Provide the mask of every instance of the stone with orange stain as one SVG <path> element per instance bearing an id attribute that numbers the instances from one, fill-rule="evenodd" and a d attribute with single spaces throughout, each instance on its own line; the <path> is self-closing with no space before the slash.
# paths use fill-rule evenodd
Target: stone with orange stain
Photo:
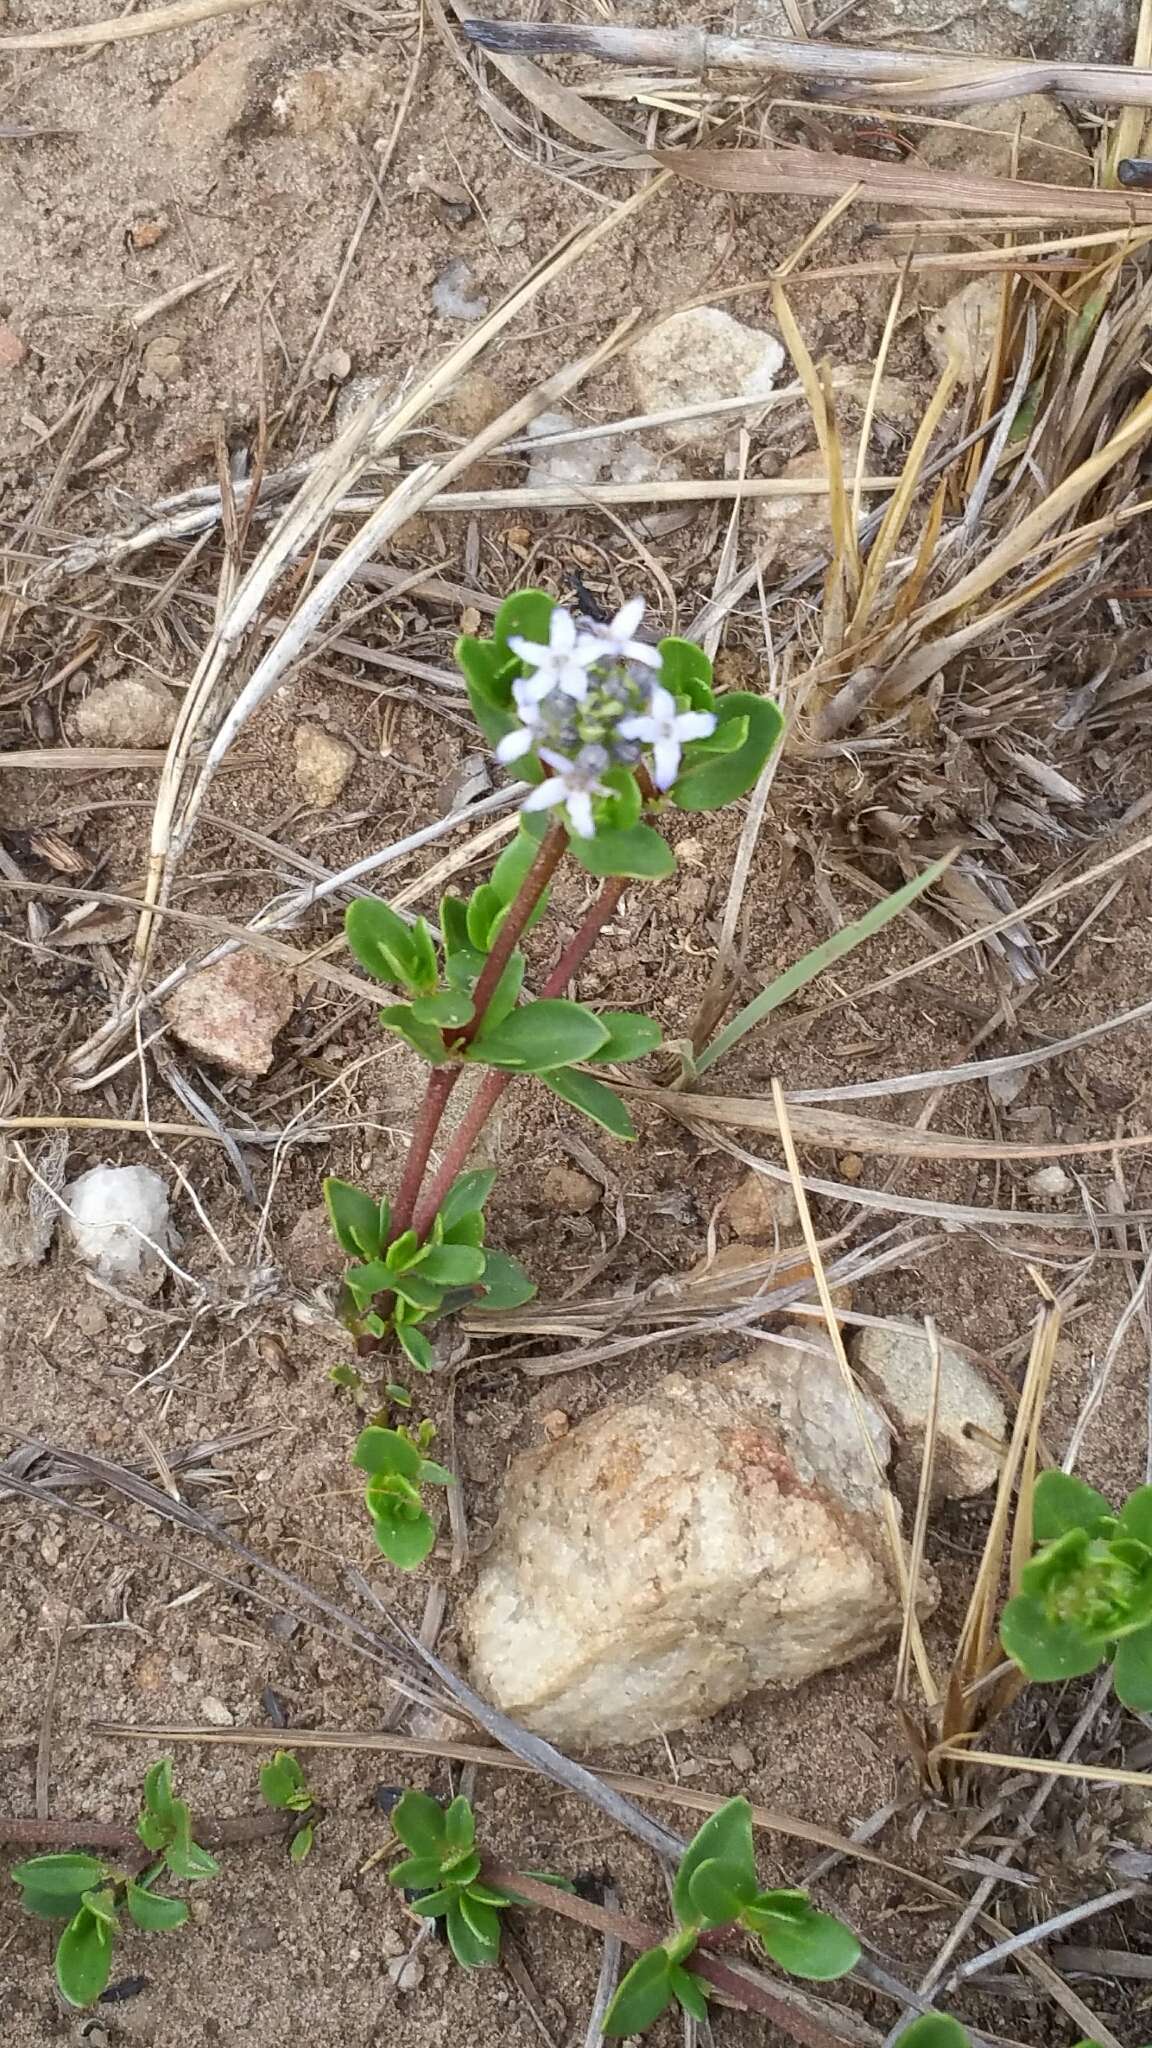
<path id="1" fill-rule="evenodd" d="M 865 1395 L 857 1406 L 825 1337 L 810 1329 L 793 1328 L 759 1345 L 755 1357 L 698 1380 L 672 1374 L 638 1401 L 611 1405 L 512 1464 L 493 1541 L 467 1612 L 473 1679 L 491 1701 L 549 1739 L 577 1748 L 636 1741 L 697 1722 L 766 1684 L 792 1685 L 874 1649 L 900 1628 L 901 1604 L 886 1532 L 884 1480 L 891 1439 L 880 1409 Z M 934 1588 L 921 1588 L 922 1612 L 934 1605 Z"/>

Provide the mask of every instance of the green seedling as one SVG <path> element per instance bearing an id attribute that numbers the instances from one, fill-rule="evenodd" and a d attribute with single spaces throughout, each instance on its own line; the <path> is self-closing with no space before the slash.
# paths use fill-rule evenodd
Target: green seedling
<path id="1" fill-rule="evenodd" d="M 269 1806 L 301 1816 L 311 1814 L 315 1803 L 300 1762 L 291 1751 L 278 1751 L 270 1762 L 261 1767 L 259 1776 L 262 1795 Z M 314 1822 L 306 1819 L 292 1834 L 289 1845 L 289 1854 L 293 1863 L 301 1864 L 314 1846 Z"/>
<path id="2" fill-rule="evenodd" d="M 663 1943 L 641 1955 L 619 1985 L 602 2025 L 605 2036 L 619 2038 L 643 2031 L 675 2003 L 693 2020 L 707 2018 L 707 1986 L 687 1965 L 703 1936 L 710 1931 L 735 1925 L 754 1935 L 768 1955 L 791 1974 L 820 1981 L 841 1977 L 854 1968 L 861 1950 L 853 1932 L 833 1916 L 815 1909 L 801 1890 L 761 1890 L 756 1870 L 750 1806 L 744 1798 L 733 1798 L 704 1824 L 685 1850 L 672 1891 L 676 1928 Z"/>
<path id="3" fill-rule="evenodd" d="M 187 1902 L 153 1890 L 162 1875 L 193 1882 L 216 1876 L 219 1864 L 193 1840 L 188 1806 L 173 1795 L 171 1762 L 165 1759 L 148 1770 L 137 1828 L 141 1842 L 157 1859 L 136 1876 L 99 1857 L 76 1852 L 35 1857 L 13 1868 L 12 1879 L 21 1887 L 23 1908 L 37 1917 L 66 1921 L 55 1951 L 55 1973 L 62 1996 L 72 2006 L 83 2007 L 96 2003 L 108 1984 L 122 1910 L 140 1931 L 166 1931 L 182 1925 L 188 1918 Z"/>
<path id="4" fill-rule="evenodd" d="M 341 1312 L 362 1360 L 393 1344 L 416 1371 L 430 1372 L 439 1362 L 434 1330 L 459 1311 L 508 1313 L 531 1299 L 535 1285 L 515 1260 L 487 1246 L 485 1211 L 495 1174 L 465 1170 L 476 1140 L 505 1085 L 528 1077 L 621 1141 L 637 1135 L 610 1070 L 656 1051 L 662 1036 L 655 1020 L 626 1009 L 594 1010 L 566 993 L 629 882 L 659 882 L 675 872 L 675 855 L 656 823 L 665 810 L 709 811 L 747 794 L 780 740 L 784 721 L 774 702 L 749 693 L 715 694 L 711 661 L 700 647 L 671 637 L 654 646 L 636 638 L 644 607 L 637 598 L 607 622 L 578 621 L 541 591 L 522 591 L 500 606 L 491 639 L 462 638 L 456 649 L 475 719 L 499 758 L 529 783 L 516 836 L 470 896 L 445 895 L 435 923 L 408 920 L 374 897 L 352 903 L 344 920 L 348 944 L 364 970 L 391 991 L 379 1021 L 429 1064 L 430 1074 L 399 1185 L 392 1199 L 332 1177 L 324 1187 L 334 1235 L 348 1258 Z M 565 857 L 602 882 L 601 890 L 538 995 L 526 998 L 523 938 L 547 912 L 552 877 Z M 420 1475 L 407 1452 L 374 1469 L 369 1501 L 381 1549 L 408 1569 L 428 1554 L 432 1526 L 419 1501 Z M 485 1070 L 469 1108 L 434 1171 L 432 1151 L 450 1095 L 467 1067 Z M 337 1366 L 332 1378 L 368 1403 L 363 1364 Z M 408 1406 L 412 1396 L 393 1380 L 386 1389 L 393 1405 Z"/>
<path id="5" fill-rule="evenodd" d="M 392 1828 L 412 1854 L 391 1869 L 390 1880 L 410 1893 L 413 1912 L 444 1921 L 448 1942 L 457 1961 L 468 1969 L 492 1966 L 499 1960 L 501 1940 L 501 1912 L 516 1902 L 515 1895 L 484 1882 L 480 1855 L 475 1848 L 475 1820 L 469 1800 L 457 1796 L 446 1809 L 424 1792 L 405 1791 L 392 1813 Z M 546 1873 L 531 1874 L 566 1889 L 565 1881 Z"/>
<path id="6" fill-rule="evenodd" d="M 415 1432 L 372 1426 L 360 1433 L 352 1461 L 369 1475 L 364 1497 L 379 1548 L 396 1566 L 411 1570 L 421 1564 L 435 1543 L 436 1527 L 423 1505 L 423 1486 L 452 1484 L 452 1474 L 424 1455 L 436 1433 L 431 1421 L 423 1421 Z"/>
<path id="7" fill-rule="evenodd" d="M 1094 1671 L 1106 1662 L 1113 1662 L 1113 1681 L 1119 1701 L 1136 1713 L 1152 1711 L 1152 1485 L 1134 1491 L 1117 1514 L 1102 1495 L 1073 1475 L 1051 1470 L 1038 1477 L 1034 1488 L 1033 1537 L 1038 1549 L 1021 1573 L 1019 1593 L 1007 1603 L 1001 1621 L 1001 1641 L 1006 1652 L 1028 1677 L 1043 1682 L 1064 1680 Z"/>
<path id="8" fill-rule="evenodd" d="M 895 2048 L 972 2048 L 970 2034 L 953 2018 L 944 2014 L 930 2013 L 916 2019 L 896 2037 Z M 1082 2040 L 1075 2044 L 1075 2048 L 1100 2048 L 1100 2044 L 1089 2040 Z"/>

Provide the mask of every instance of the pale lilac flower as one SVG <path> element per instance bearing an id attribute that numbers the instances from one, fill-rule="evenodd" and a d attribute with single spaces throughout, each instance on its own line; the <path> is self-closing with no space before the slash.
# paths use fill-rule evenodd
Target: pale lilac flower
<path id="1" fill-rule="evenodd" d="M 572 615 L 558 605 L 552 612 L 547 647 L 516 636 L 510 637 L 508 644 L 512 652 L 535 673 L 520 680 L 517 690 L 517 701 L 523 714 L 526 700 L 538 703 L 556 689 L 581 702 L 588 690 L 587 669 L 602 657 L 603 648 L 579 635 Z"/>
<path id="2" fill-rule="evenodd" d="M 591 798 L 612 794 L 596 778 L 606 762 L 602 749 L 588 747 L 575 761 L 541 747 L 539 758 L 554 770 L 553 775 L 531 790 L 520 807 L 526 812 L 562 804 L 566 806 L 572 830 L 578 837 L 591 838 L 596 833 Z"/>
<path id="3" fill-rule="evenodd" d="M 587 622 L 583 641 L 596 650 L 592 659 L 611 661 L 634 661 L 657 670 L 661 665 L 661 657 L 657 648 L 634 637 L 643 617 L 645 606 L 641 596 L 626 602 L 610 622 Z"/>
<path id="4" fill-rule="evenodd" d="M 709 737 L 716 728 L 716 719 L 713 713 L 691 711 L 679 714 L 673 695 L 659 683 L 653 683 L 647 715 L 625 717 L 617 728 L 622 737 L 641 741 L 652 749 L 654 783 L 662 790 L 671 787 L 678 775 L 682 749 L 684 743 Z"/>

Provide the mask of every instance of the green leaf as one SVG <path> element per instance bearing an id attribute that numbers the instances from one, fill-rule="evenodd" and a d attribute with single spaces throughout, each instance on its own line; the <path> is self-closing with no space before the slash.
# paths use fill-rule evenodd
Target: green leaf
<path id="1" fill-rule="evenodd" d="M 113 1930 L 84 1905 L 65 1928 L 57 1944 L 55 1962 L 57 1983 L 65 2000 L 75 2007 L 85 2007 L 96 2002 L 106 1987 L 110 1977 L 114 1940 Z"/>
<path id="2" fill-rule="evenodd" d="M 495 1169 L 478 1169 L 464 1173 L 453 1183 L 438 1212 L 446 1234 L 464 1217 L 484 1207 L 497 1177 Z"/>
<path id="3" fill-rule="evenodd" d="M 422 1790 L 406 1790 L 392 1811 L 391 1820 L 394 1833 L 417 1856 L 437 1858 L 437 1869 L 448 1839 L 445 1812 L 436 1800 Z"/>
<path id="4" fill-rule="evenodd" d="M 601 777 L 602 784 L 611 793 L 610 800 L 599 804 L 597 812 L 598 830 L 613 831 L 628 831 L 640 821 L 643 805 L 643 799 L 635 774 L 626 767 L 616 766 L 605 771 Z"/>
<path id="5" fill-rule="evenodd" d="M 501 897 L 490 883 L 484 883 L 473 892 L 467 906 L 466 916 L 468 937 L 472 946 L 484 954 L 489 950 L 493 935 L 493 926 L 505 907 Z"/>
<path id="6" fill-rule="evenodd" d="M 502 1021 L 493 1030 L 482 1029 L 472 1048 L 472 1055 L 486 1064 L 539 1073 L 586 1058 L 608 1040 L 608 1031 L 591 1011 L 572 1001 L 556 998 L 531 1002 Z"/>
<path id="7" fill-rule="evenodd" d="M 650 880 L 664 879 L 676 870 L 675 854 L 665 840 L 649 825 L 638 823 L 627 829 L 598 831 L 592 838 L 570 837 L 568 850 L 586 871 L 597 877 L 622 877 Z"/>
<path id="8" fill-rule="evenodd" d="M 393 1274 L 410 1266 L 420 1251 L 420 1241 L 414 1230 L 408 1229 L 399 1234 L 388 1246 L 385 1263 L 389 1273 Z"/>
<path id="9" fill-rule="evenodd" d="M 376 1258 L 382 1244 L 382 1219 L 379 1205 L 363 1191 L 338 1178 L 328 1176 L 323 1183 L 323 1194 L 333 1232 L 341 1249 L 350 1257 L 371 1260 Z"/>
<path id="10" fill-rule="evenodd" d="M 483 1214 L 477 1210 L 461 1218 L 445 1232 L 444 1241 L 450 1244 L 466 1245 L 475 1248 L 483 1247 L 485 1235 L 485 1220 Z"/>
<path id="11" fill-rule="evenodd" d="M 539 645 L 548 646 L 552 616 L 557 607 L 555 600 L 542 591 L 530 588 L 512 594 L 503 601 L 495 617 L 493 628 L 493 644 L 504 658 L 516 661 L 516 673 L 524 666 L 511 654 L 508 642 L 515 637 Z"/>
<path id="12" fill-rule="evenodd" d="M 636 1133 L 628 1111 L 613 1089 L 591 1076 L 568 1067 L 539 1077 L 553 1092 L 619 1139 L 627 1142 L 635 1139 Z"/>
<path id="13" fill-rule="evenodd" d="M 441 900 L 439 916 L 443 943 L 446 955 L 450 956 L 463 951 L 470 951 L 467 930 L 467 917 L 466 906 L 462 899 L 447 893 Z"/>
<path id="14" fill-rule="evenodd" d="M 1074 1475 L 1054 1470 L 1042 1472 L 1036 1480 L 1033 1497 L 1033 1538 L 1038 1543 L 1047 1543 L 1075 1530 L 1091 1530 L 1102 1517 L 1112 1517 L 1113 1510 L 1104 1496 Z"/>
<path id="15" fill-rule="evenodd" d="M 448 1858 L 443 1867 L 444 1881 L 462 1889 L 469 1888 L 474 1880 L 480 1878 L 481 1862 L 479 1854 L 474 1850 L 458 1851 Z"/>
<path id="16" fill-rule="evenodd" d="M 490 1967 L 498 1961 L 500 1942 L 500 1923 L 497 1911 L 477 1900 L 469 1901 L 466 1894 L 454 1897 L 446 1912 L 446 1928 L 449 1944 L 456 1959 L 464 1968 Z"/>
<path id="17" fill-rule="evenodd" d="M 522 989 L 525 973 L 525 955 L 517 949 L 512 954 L 499 979 L 486 1008 L 483 1029 L 491 1030 L 515 1010 Z"/>
<path id="18" fill-rule="evenodd" d="M 171 1827 L 157 1818 L 154 1814 L 143 1812 L 137 1818 L 137 1833 L 141 1841 L 151 1850 L 162 1850 L 170 1838 Z"/>
<path id="19" fill-rule="evenodd" d="M 413 1856 L 395 1864 L 389 1871 L 389 1882 L 407 1890 L 424 1891 L 440 1885 L 442 1859 L 440 1853 Z"/>
<path id="20" fill-rule="evenodd" d="M 708 2003 L 702 1980 L 678 1964 L 672 1966 L 669 1973 L 669 1980 L 675 1997 L 684 2012 L 697 2021 L 704 2022 L 708 2017 Z"/>
<path id="21" fill-rule="evenodd" d="M 521 1306 L 535 1296 L 537 1288 L 517 1261 L 497 1251 L 487 1251 L 485 1257 L 485 1268 L 482 1283 L 485 1293 L 472 1304 L 473 1311 L 505 1310 Z"/>
<path id="22" fill-rule="evenodd" d="M 83 1895 L 82 1902 L 95 1917 L 114 1930 L 118 1927 L 118 1917 L 115 1905 L 115 1895 L 111 1886 L 106 1885 L 98 1889 L 90 1890 Z"/>
<path id="23" fill-rule="evenodd" d="M 297 1865 L 304 1861 L 314 1847 L 315 1831 L 313 1823 L 306 1823 L 293 1835 L 289 1847 L 290 1860 Z"/>
<path id="24" fill-rule="evenodd" d="M 440 1308 L 443 1297 L 443 1289 L 420 1271 L 404 1271 L 392 1274 L 392 1287 L 400 1299 L 427 1313 Z"/>
<path id="25" fill-rule="evenodd" d="M 643 1953 L 623 1978 L 609 2006 L 602 2025 L 602 2033 L 609 2038 L 622 2038 L 646 2030 L 673 2001 L 672 1966 L 665 1948 L 659 1947 Z"/>
<path id="26" fill-rule="evenodd" d="M 531 867 L 539 850 L 538 841 L 521 825 L 515 837 L 497 859 L 489 879 L 490 885 L 504 906 L 508 906 L 517 894 Z"/>
<path id="27" fill-rule="evenodd" d="M 834 1916 L 806 1906 L 800 1913 L 783 1916 L 754 1907 L 745 1909 L 741 1917 L 744 1925 L 757 1935 L 766 1951 L 781 1967 L 798 1976 L 818 1981 L 828 1981 L 845 1975 L 854 1968 L 860 1957 L 860 1944 L 852 1931 Z"/>
<path id="28" fill-rule="evenodd" d="M 918 2018 L 898 2036 L 898 2048 L 971 2048 L 968 2032 L 954 2019 L 944 2014 L 930 2013 Z M 1092 2048 L 1092 2044 L 1081 2044 L 1081 2048 Z"/>
<path id="29" fill-rule="evenodd" d="M 673 1890 L 673 1909 L 681 1926 L 694 1925 L 700 1918 L 692 1893 L 691 1881 L 695 1872 L 707 1863 L 717 1862 L 722 1866 L 731 1885 L 750 1885 L 754 1896 L 757 1884 L 750 1804 L 745 1798 L 737 1797 L 729 1801 L 705 1822 L 690 1842 L 680 1863 Z"/>
<path id="30" fill-rule="evenodd" d="M 387 905 L 375 899 L 366 898 L 353 901 L 345 912 L 345 933 L 350 949 L 364 968 L 376 979 L 399 984 L 416 993 L 425 993 L 434 985 L 436 976 L 435 954 L 429 937 L 428 948 L 431 952 L 431 975 L 427 970 L 427 955 L 424 944 L 416 938 L 407 923 Z"/>
<path id="31" fill-rule="evenodd" d="M 1142 1543 L 1152 1552 L 1152 1486 L 1145 1485 L 1135 1490 L 1124 1504 L 1119 1516 L 1119 1528 L 1121 1533 Z"/>
<path id="32" fill-rule="evenodd" d="M 747 719 L 747 733 L 741 746 L 733 752 L 706 755 L 694 766 L 692 748 L 688 748 L 688 765 L 670 791 L 671 799 L 684 811 L 711 811 L 743 795 L 753 787 L 763 767 L 781 739 L 785 720 L 779 707 L 769 699 L 742 692 L 728 692 L 715 700 L 715 713 L 720 726 L 740 717 Z"/>
<path id="33" fill-rule="evenodd" d="M 437 1354 L 431 1343 L 419 1328 L 410 1323 L 401 1322 L 396 1325 L 396 1334 L 402 1348 L 414 1366 L 420 1371 L 431 1372 L 437 1364 Z"/>
<path id="34" fill-rule="evenodd" d="M 420 1468 L 420 1483 L 425 1484 L 433 1484 L 449 1486 L 455 1483 L 455 1475 L 446 1468 L 434 1461 L 423 1459 Z"/>
<path id="35" fill-rule="evenodd" d="M 219 1866 L 217 1860 L 197 1843 L 190 1841 L 183 1844 L 173 1842 L 166 1851 L 166 1861 L 169 1869 L 173 1875 L 186 1880 L 197 1881 L 208 1879 L 218 1874 Z"/>
<path id="36" fill-rule="evenodd" d="M 450 1906 L 455 1903 L 458 1894 L 455 1888 L 449 1887 L 425 1894 L 408 1902 L 415 1913 L 429 1917 L 437 1918 L 445 1914 Z"/>
<path id="37" fill-rule="evenodd" d="M 951 854 L 932 864 L 919 876 L 873 906 L 862 918 L 843 928 L 791 966 L 739 1012 L 695 1060 L 696 1074 L 701 1074 L 777 1008 L 839 960 L 881 930 L 938 880 L 951 861 Z"/>
<path id="38" fill-rule="evenodd" d="M 484 1272 L 485 1254 L 481 1249 L 459 1245 L 441 1244 L 430 1249 L 420 1262 L 419 1270 L 423 1277 L 442 1287 L 466 1286 L 479 1282 Z"/>
<path id="39" fill-rule="evenodd" d="M 373 1525 L 376 1541 L 383 1554 L 400 1569 L 411 1570 L 418 1568 L 434 1546 L 436 1539 L 435 1525 L 425 1511 L 397 1510 L 373 1514 Z"/>
<path id="40" fill-rule="evenodd" d="M 475 1840 L 475 1817 L 470 1801 L 462 1795 L 454 1798 L 446 1810 L 444 1818 L 445 1843 L 454 1851 L 472 1850 Z"/>
<path id="41" fill-rule="evenodd" d="M 1152 1625 L 1147 1625 L 1139 1631 L 1123 1636 L 1116 1647 L 1113 1678 L 1115 1692 L 1121 1703 L 1135 1713 L 1145 1714 L 1152 1711 Z"/>
<path id="42" fill-rule="evenodd" d="M 742 1910 L 757 1897 L 757 1883 L 754 1873 L 735 1869 L 719 1859 L 712 1859 L 699 1865 L 689 1874 L 688 1889 L 692 1910 L 690 1918 L 710 1927 L 724 1926 L 737 1919 Z"/>
<path id="43" fill-rule="evenodd" d="M 155 1894 L 141 1885 L 130 1883 L 127 1889 L 126 1904 L 131 1919 L 138 1928 L 144 1931 L 166 1931 L 181 1926 L 189 1917 L 189 1908 L 184 1901 Z"/>
<path id="44" fill-rule="evenodd" d="M 159 1819 L 174 1825 L 177 1817 L 173 1789 L 173 1766 L 170 1759 L 162 1758 L 149 1768 L 145 1775 L 143 1796 L 145 1809 Z"/>
<path id="45" fill-rule="evenodd" d="M 412 1016 L 421 1024 L 428 1024 L 440 1029 L 462 1027 L 470 1022 L 474 1013 L 474 1006 L 469 995 L 462 991 L 445 991 L 416 999 L 411 1006 Z"/>
<path id="46" fill-rule="evenodd" d="M 414 982 L 421 992 L 426 993 L 435 988 L 438 978 L 438 959 L 432 930 L 425 918 L 419 917 L 408 931 L 414 955 Z"/>
<path id="47" fill-rule="evenodd" d="M 619 1011 L 604 1011 L 599 1013 L 601 1022 L 609 1032 L 608 1040 L 595 1055 L 596 1063 L 625 1062 L 643 1057 L 658 1048 L 662 1041 L 661 1028 L 655 1020 L 635 1012 Z"/>
<path id="48" fill-rule="evenodd" d="M 1087 1640 L 1078 1629 L 1050 1620 L 1041 1601 L 1025 1593 L 1009 1601 L 1001 1618 L 1000 1629 L 1001 1643 L 1008 1656 L 1032 1679 L 1048 1682 L 1084 1675 L 1097 1669 L 1105 1657 L 1101 1643 Z"/>
<path id="49" fill-rule="evenodd" d="M 29 1885 L 40 1894 L 67 1898 L 76 1897 L 101 1883 L 105 1872 L 105 1863 L 89 1855 L 80 1853 L 61 1853 L 35 1857 L 13 1867 L 10 1875 L 19 1886 Z"/>
<path id="50" fill-rule="evenodd" d="M 392 1274 L 382 1260 L 374 1260 L 367 1265 L 350 1267 L 345 1273 L 344 1284 L 357 1308 L 363 1311 L 369 1309 L 377 1294 L 390 1289 L 392 1284 Z"/>
<path id="51" fill-rule="evenodd" d="M 399 1035 L 421 1056 L 433 1064 L 443 1063 L 447 1056 L 440 1029 L 417 1018 L 411 1004 L 398 1004 L 383 1008 L 377 1015 L 382 1027 Z"/>
<path id="52" fill-rule="evenodd" d="M 27 1913 L 43 1919 L 71 1919 L 82 1905 L 83 1893 L 57 1894 L 40 1892 L 30 1885 L 22 1891 L 20 1904 Z"/>
<path id="53" fill-rule="evenodd" d="M 265 1801 L 276 1810 L 289 1810 L 309 1802 L 304 1774 L 297 1758 L 292 1752 L 278 1751 L 270 1762 L 261 1767 L 259 1774 L 260 1788 Z"/>
<path id="54" fill-rule="evenodd" d="M 352 1455 L 352 1463 L 369 1474 L 388 1474 L 397 1473 L 411 1481 L 418 1477 L 422 1454 L 412 1440 L 395 1430 L 372 1426 L 361 1432 Z"/>
<path id="55" fill-rule="evenodd" d="M 704 710 L 713 709 L 715 702 L 712 689 L 713 665 L 702 646 L 670 635 L 659 642 L 661 661 L 660 681 L 674 696 L 687 698 L 692 709 Z"/>

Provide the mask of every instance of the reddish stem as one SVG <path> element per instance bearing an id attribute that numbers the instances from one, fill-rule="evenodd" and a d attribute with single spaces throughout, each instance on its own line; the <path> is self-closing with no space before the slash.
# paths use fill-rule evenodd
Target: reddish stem
<path id="1" fill-rule="evenodd" d="M 428 1230 L 450 1186 L 464 1168 L 478 1137 L 505 1089 L 516 1076 L 513 1071 L 490 1069 L 478 1090 L 413 1218 L 413 1226 L 421 1239 Z M 606 883 L 541 989 L 540 999 L 550 999 L 561 995 L 575 976 L 603 928 L 615 910 L 626 886 L 626 878 L 613 878 Z"/>
<path id="2" fill-rule="evenodd" d="M 470 1044 L 478 1032 L 497 985 L 541 897 L 550 882 L 567 846 L 567 833 L 561 824 L 551 825 L 507 911 L 503 924 L 472 991 L 473 1014 L 468 1024 L 445 1035 L 457 1049 Z M 462 1071 L 456 1063 L 432 1068 L 422 1106 L 410 1140 L 401 1181 L 392 1212 L 390 1236 L 394 1239 L 410 1227 L 435 1138 L 449 1099 Z M 437 1210 L 420 1209 L 426 1219 L 417 1234 L 423 1236 Z"/>
<path id="3" fill-rule="evenodd" d="M 832 2032 L 816 2017 L 750 1979 L 714 1955 L 708 1955 L 698 1948 L 691 1956 L 688 1968 L 745 2009 L 769 2018 L 798 2048 L 846 2048 L 847 2036 Z M 521 1901 L 556 1913 L 602 1933 L 614 1935 L 631 1948 L 643 1951 L 660 1945 L 665 1937 L 663 1930 L 516 1871 L 484 1861 L 485 1881 L 516 1895 Z"/>
<path id="4" fill-rule="evenodd" d="M 0 1844 L 49 1850 L 82 1847 L 115 1852 L 140 1849 L 139 1837 L 133 1826 L 84 1820 L 0 1817 Z M 305 1815 L 278 1811 L 215 1821 L 203 1819 L 193 1824 L 196 1837 L 207 1846 L 220 1847 L 274 1839 L 294 1829 Z M 147 1851 L 143 1860 L 149 1861 L 155 1852 Z"/>

